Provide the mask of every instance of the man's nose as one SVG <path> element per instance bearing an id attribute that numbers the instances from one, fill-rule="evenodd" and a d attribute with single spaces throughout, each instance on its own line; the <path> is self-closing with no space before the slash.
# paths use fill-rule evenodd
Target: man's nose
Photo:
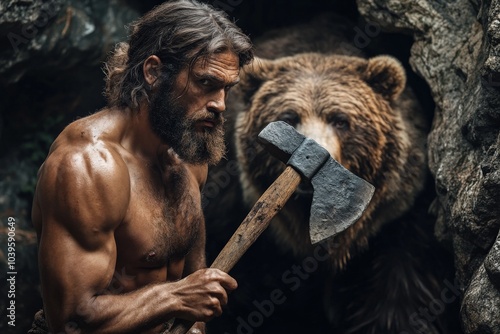
<path id="1" fill-rule="evenodd" d="M 226 106 L 225 105 L 225 99 L 226 95 L 224 90 L 222 89 L 213 94 L 207 104 L 207 109 L 211 112 L 217 113 L 221 113 L 225 111 Z"/>

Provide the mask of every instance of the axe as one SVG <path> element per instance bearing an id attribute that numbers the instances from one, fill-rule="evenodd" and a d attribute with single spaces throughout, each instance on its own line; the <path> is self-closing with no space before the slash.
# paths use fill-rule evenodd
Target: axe
<path id="1" fill-rule="evenodd" d="M 287 164 L 286 168 L 282 173 L 258 200 L 249 213 L 212 264 L 210 268 L 216 268 L 228 272 L 267 227 L 272 219 L 283 207 L 298 186 L 302 178 L 309 180 L 313 188 L 313 198 L 311 206 L 309 227 L 311 243 L 315 244 L 333 236 L 343 231 L 359 219 L 372 198 L 375 188 L 369 183 L 350 172 L 331 157 L 328 151 L 313 140 L 304 136 L 296 131 L 293 127 L 282 121 L 269 123 L 258 135 L 258 139 L 271 154 Z M 177 319 L 168 333 L 185 334 L 192 327 L 193 322 Z"/>

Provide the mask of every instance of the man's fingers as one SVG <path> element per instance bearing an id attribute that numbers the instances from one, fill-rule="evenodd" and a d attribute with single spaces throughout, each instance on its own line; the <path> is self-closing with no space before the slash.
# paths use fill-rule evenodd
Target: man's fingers
<path id="1" fill-rule="evenodd" d="M 219 280 L 218 280 L 222 287 L 223 287 L 227 290 L 231 291 L 236 289 L 238 285 L 236 280 L 226 273 L 218 269 L 211 269 L 216 272 L 219 278 Z"/>
<path id="2" fill-rule="evenodd" d="M 222 315 L 222 306 L 226 304 L 221 301 L 223 300 L 215 299 L 212 301 L 214 316 L 216 317 L 220 317 L 218 316 Z M 226 297 L 226 303 L 227 301 L 227 295 Z"/>
<path id="3" fill-rule="evenodd" d="M 198 321 L 208 321 L 221 315 L 223 311 L 223 307 L 228 304 L 228 292 L 237 288 L 237 284 L 236 280 L 226 273 L 220 270 L 212 268 L 205 268 L 197 271 L 191 274 L 179 281 L 171 284 L 178 284 L 178 295 L 189 310 L 186 314 L 185 319 L 192 319 Z"/>
<path id="4" fill-rule="evenodd" d="M 231 276 L 227 275 L 226 279 L 220 282 L 220 283 L 225 289 L 230 291 L 235 290 L 238 286 L 237 281 L 233 278 Z"/>

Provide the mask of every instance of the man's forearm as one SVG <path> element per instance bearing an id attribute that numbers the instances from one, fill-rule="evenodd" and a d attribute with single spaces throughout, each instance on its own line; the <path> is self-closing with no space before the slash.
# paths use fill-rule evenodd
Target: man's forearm
<path id="1" fill-rule="evenodd" d="M 172 292 L 170 287 L 171 283 L 162 283 L 160 284 L 152 284 L 135 291 L 120 295 L 101 295 L 95 296 L 87 300 L 80 302 L 70 319 L 59 319 L 59 321 L 50 321 L 50 323 L 59 323 L 61 328 L 50 328 L 57 333 L 68 329 L 77 327 L 83 333 L 89 332 L 110 333 L 135 333 L 154 328 L 174 317 L 179 310 L 179 304 L 177 299 Z"/>

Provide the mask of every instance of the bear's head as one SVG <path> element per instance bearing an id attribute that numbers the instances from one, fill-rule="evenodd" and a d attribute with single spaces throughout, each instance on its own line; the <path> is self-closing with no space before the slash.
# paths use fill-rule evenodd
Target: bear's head
<path id="1" fill-rule="evenodd" d="M 237 156 L 241 170 L 241 181 L 244 198 L 249 205 L 253 204 L 286 166 L 256 144 L 257 135 L 269 122 L 280 120 L 287 122 L 307 137 L 314 139 L 328 150 L 331 156 L 352 172 L 374 185 L 377 190 L 363 217 L 349 229 L 328 241 L 335 265 L 342 266 L 356 249 L 365 247 L 369 236 L 379 230 L 381 225 L 398 217 L 407 210 L 422 187 L 423 174 L 425 169 L 424 139 L 420 130 L 409 126 L 409 122 L 419 110 L 414 99 L 404 94 L 406 79 L 405 71 L 397 60 L 388 56 L 379 56 L 369 59 L 347 56 L 306 53 L 274 60 L 258 59 L 244 69 L 237 93 L 235 136 Z M 298 252 L 309 250 L 308 224 L 311 195 L 306 185 L 302 185 L 272 225 L 280 240 Z"/>

